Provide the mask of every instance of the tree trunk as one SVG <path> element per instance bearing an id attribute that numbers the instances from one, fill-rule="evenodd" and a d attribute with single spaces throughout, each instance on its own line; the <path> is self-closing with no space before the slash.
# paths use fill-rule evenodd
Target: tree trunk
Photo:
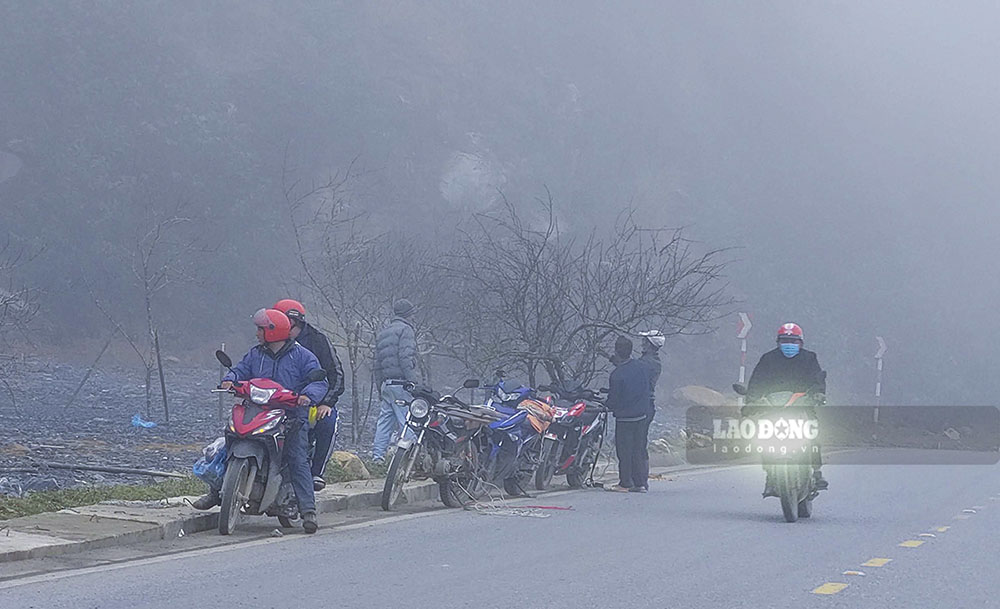
<path id="1" fill-rule="evenodd" d="M 165 419 L 165 423 L 169 423 L 169 411 L 162 363 L 158 338 L 158 331 L 154 330 L 154 345 L 160 385 Z"/>
<path id="2" fill-rule="evenodd" d="M 146 366 L 145 382 L 144 386 L 145 388 L 146 416 L 147 420 L 151 418 L 151 390 L 150 383 L 151 385 L 152 370 L 148 363 Z"/>

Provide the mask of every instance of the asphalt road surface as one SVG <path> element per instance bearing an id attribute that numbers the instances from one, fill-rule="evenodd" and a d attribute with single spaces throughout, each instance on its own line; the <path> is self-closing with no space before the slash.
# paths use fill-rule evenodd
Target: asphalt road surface
<path id="1" fill-rule="evenodd" d="M 316 536 L 296 534 L 149 558 L 121 564 L 54 573 L 0 583 L 0 607 L 58 609 L 173 607 L 337 608 L 427 607 L 537 607 L 734 608 L 738 607 L 937 608 L 999 607 L 1000 466 L 949 466 L 830 465 L 824 470 L 832 488 L 814 503 L 814 517 L 791 524 L 783 521 L 777 499 L 760 499 L 763 473 L 757 466 L 691 471 L 652 481 L 649 494 L 616 494 L 595 489 L 546 495 L 517 503 L 573 509 L 496 514 L 440 509 L 338 526 L 331 516 Z"/>

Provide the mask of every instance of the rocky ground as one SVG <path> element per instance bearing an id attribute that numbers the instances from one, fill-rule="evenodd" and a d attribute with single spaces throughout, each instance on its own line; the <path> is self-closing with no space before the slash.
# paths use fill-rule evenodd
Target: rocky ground
<path id="1" fill-rule="evenodd" d="M 5 391 L 0 391 L 0 495 L 17 495 L 27 491 L 72 487 L 81 484 L 112 484 L 146 482 L 151 477 L 46 468 L 45 463 L 64 463 L 135 468 L 187 473 L 205 445 L 221 434 L 222 424 L 218 417 L 218 395 L 208 391 L 216 385 L 219 370 L 196 369 L 175 364 L 165 369 L 170 414 L 168 423 L 160 400 L 158 380 L 154 381 L 155 389 L 151 411 L 147 413 L 142 370 L 105 366 L 94 370 L 71 405 L 66 405 L 86 373 L 86 367 L 39 358 L 25 360 L 12 384 L 16 401 Z M 157 425 L 149 428 L 133 425 L 134 415 Z M 352 449 L 339 438 L 338 447 Z M 231 399 L 227 396 L 224 403 L 228 412 Z"/>
<path id="2" fill-rule="evenodd" d="M 144 483 L 153 479 L 147 476 L 46 468 L 47 462 L 135 468 L 188 473 L 203 447 L 221 434 L 222 424 L 218 417 L 218 396 L 208 391 L 216 385 L 219 369 L 200 369 L 173 363 L 164 370 L 170 410 L 169 423 L 165 417 L 156 380 L 151 412 L 146 412 L 142 370 L 103 365 L 94 370 L 71 405 L 66 405 L 86 374 L 86 367 L 39 357 L 25 360 L 12 384 L 16 401 L 5 391 L 0 391 L 0 495 L 19 495 L 27 491 L 66 488 L 84 484 Z M 666 408 L 659 411 L 651 429 L 650 439 L 668 438 L 676 448 L 684 422 L 684 409 Z M 370 446 L 372 429 L 368 429 L 359 447 L 346 441 L 349 422 L 342 415 L 337 448 L 365 455 Z M 134 415 L 157 425 L 149 428 L 133 425 Z M 653 452 L 671 452 L 664 442 L 652 447 Z M 375 413 L 371 413 L 369 428 L 374 426 Z M 605 449 L 613 446 L 610 437 Z M 227 411 L 231 397 L 225 400 Z M 683 450 L 673 450 L 682 457 Z"/>

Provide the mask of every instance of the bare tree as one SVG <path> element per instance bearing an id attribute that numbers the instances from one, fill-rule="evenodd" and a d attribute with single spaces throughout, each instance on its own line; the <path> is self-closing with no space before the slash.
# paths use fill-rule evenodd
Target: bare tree
<path id="1" fill-rule="evenodd" d="M 465 283 L 465 293 L 469 294 L 453 312 L 466 347 L 453 347 L 453 354 L 475 370 L 514 363 L 535 385 L 540 368 L 553 380 L 572 378 L 587 383 L 601 370 L 602 347 L 614 333 L 633 334 L 641 329 L 656 328 L 668 335 L 704 331 L 713 320 L 723 315 L 730 302 L 720 282 L 725 265 L 722 249 L 698 253 L 695 244 L 685 239 L 681 230 L 646 229 L 636 223 L 633 211 L 627 209 L 608 233 L 593 232 L 583 238 L 561 233 L 551 196 L 538 200 L 539 218 L 528 223 L 506 198 L 500 211 L 475 216 L 471 229 L 463 231 L 460 246 L 445 262 L 450 277 Z"/>
<path id="2" fill-rule="evenodd" d="M 354 212 L 350 204 L 350 187 L 358 175 L 352 166 L 320 183 L 307 185 L 294 178 L 286 163 L 282 176 L 284 199 L 291 221 L 297 255 L 308 290 L 324 305 L 323 315 L 333 322 L 333 328 L 322 328 L 338 339 L 345 348 L 350 379 L 351 420 L 352 442 L 358 442 L 361 436 L 362 368 L 370 360 L 374 335 L 385 319 L 386 313 L 396 291 L 411 281 L 414 259 L 411 252 L 388 234 L 374 230 L 366 214 Z"/>
<path id="3" fill-rule="evenodd" d="M 39 295 L 37 290 L 18 282 L 16 275 L 18 269 L 32 260 L 40 253 L 40 249 L 33 250 L 25 246 L 16 245 L 8 235 L 0 247 L 0 345 L 7 345 L 12 334 L 19 333 L 25 337 L 27 326 L 37 317 L 39 310 Z M 10 379 L 16 374 L 18 365 L 24 359 L 14 354 L 0 354 L 0 382 L 10 399 L 13 407 L 17 408 L 16 393 L 11 386 Z"/>
<path id="4" fill-rule="evenodd" d="M 154 371 L 158 372 L 162 403 L 165 419 L 169 423 L 169 408 L 161 358 L 156 308 L 158 297 L 166 289 L 179 283 L 195 281 L 193 269 L 197 254 L 210 251 L 204 247 L 194 219 L 189 213 L 190 201 L 182 200 L 165 210 L 158 209 L 152 197 L 146 197 L 143 204 L 142 216 L 135 229 L 131 242 L 117 250 L 118 257 L 132 275 L 134 285 L 138 288 L 143 307 L 143 333 L 137 334 L 128 331 L 121 316 L 116 314 L 91 290 L 95 304 L 124 338 L 142 363 L 145 374 L 145 396 L 147 417 L 151 411 L 152 379 Z"/>

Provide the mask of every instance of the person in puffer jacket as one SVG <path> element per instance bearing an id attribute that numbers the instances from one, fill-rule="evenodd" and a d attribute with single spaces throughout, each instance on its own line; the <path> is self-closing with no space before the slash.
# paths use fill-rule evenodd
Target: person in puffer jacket
<path id="1" fill-rule="evenodd" d="M 413 398 L 398 382 L 417 382 L 419 378 L 415 331 L 410 318 L 415 310 L 414 304 L 404 298 L 396 301 L 393 305 L 393 318 L 376 336 L 375 352 L 374 356 L 376 382 L 380 388 L 380 411 L 376 426 L 372 455 L 374 462 L 380 462 L 384 460 L 387 448 L 396 429 L 405 427 L 407 406 Z"/>

